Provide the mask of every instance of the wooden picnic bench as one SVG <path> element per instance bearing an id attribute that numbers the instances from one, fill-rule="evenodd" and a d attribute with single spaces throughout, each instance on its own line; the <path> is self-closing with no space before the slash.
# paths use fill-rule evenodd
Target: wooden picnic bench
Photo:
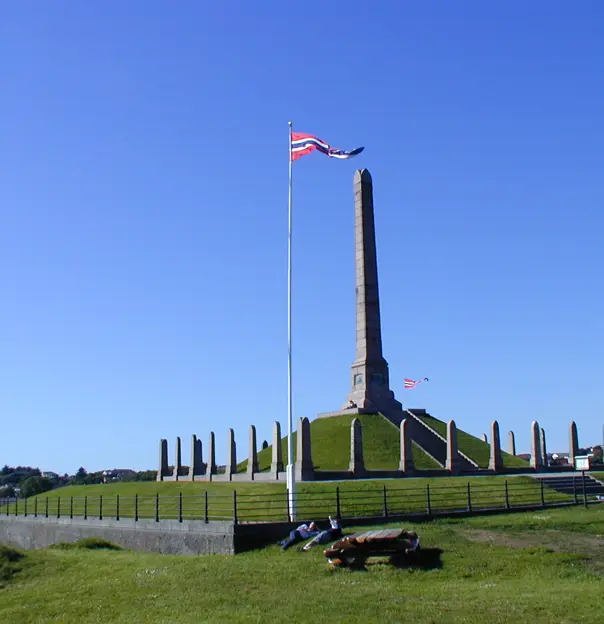
<path id="1" fill-rule="evenodd" d="M 332 565 L 348 565 L 357 561 L 377 556 L 409 555 L 419 549 L 419 538 L 415 532 L 410 532 L 403 529 L 385 529 L 361 532 L 344 538 L 336 542 L 323 552 Z"/>

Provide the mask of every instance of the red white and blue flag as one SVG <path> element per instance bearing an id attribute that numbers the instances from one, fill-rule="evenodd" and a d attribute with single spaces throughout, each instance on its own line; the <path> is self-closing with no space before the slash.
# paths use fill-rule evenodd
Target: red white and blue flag
<path id="1" fill-rule="evenodd" d="M 404 385 L 405 389 L 412 389 L 414 388 L 421 383 L 429 381 L 427 377 L 417 381 L 407 378 L 404 379 Z"/>
<path id="2" fill-rule="evenodd" d="M 305 155 L 310 154 L 312 151 L 317 150 L 325 154 L 330 158 L 347 159 L 357 155 L 363 151 L 365 147 L 361 147 L 351 150 L 344 150 L 333 148 L 325 142 L 309 134 L 297 133 L 292 132 L 291 137 L 291 160 L 294 161 Z"/>

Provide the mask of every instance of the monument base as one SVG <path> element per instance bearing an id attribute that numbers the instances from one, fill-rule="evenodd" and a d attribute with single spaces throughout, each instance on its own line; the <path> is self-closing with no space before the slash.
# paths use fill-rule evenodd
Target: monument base
<path id="1" fill-rule="evenodd" d="M 396 426 L 398 427 L 404 418 L 408 416 L 403 410 L 398 410 L 396 409 L 384 411 L 379 411 L 375 409 L 353 407 L 351 408 L 341 409 L 336 411 L 317 414 L 317 418 L 327 418 L 345 416 L 370 415 L 376 415 L 380 414 L 392 422 Z"/>

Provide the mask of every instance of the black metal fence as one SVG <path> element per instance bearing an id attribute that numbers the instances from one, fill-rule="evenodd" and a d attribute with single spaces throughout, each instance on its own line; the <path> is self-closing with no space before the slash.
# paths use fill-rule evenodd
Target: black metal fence
<path id="1" fill-rule="evenodd" d="M 546 482 L 516 478 L 495 482 L 458 484 L 443 480 L 442 485 L 429 484 L 415 487 L 374 487 L 335 486 L 330 489 L 302 489 L 294 496 L 297 518 L 314 519 L 325 518 L 330 515 L 346 519 L 380 517 L 424 516 L 429 517 L 458 512 L 476 513 L 487 510 L 507 510 L 515 508 L 585 504 L 597 498 L 586 491 L 584 478 L 575 477 L 568 492 L 561 492 L 547 486 Z M 152 520 L 205 521 L 231 521 L 238 523 L 280 522 L 288 519 L 288 492 L 273 494 L 242 493 L 237 491 L 227 494 L 206 490 L 197 495 L 188 494 L 143 496 L 84 496 L 80 497 L 52 495 L 7 501 L 5 505 L 0 504 L 0 516 L 29 516 L 45 518 L 80 518 Z"/>

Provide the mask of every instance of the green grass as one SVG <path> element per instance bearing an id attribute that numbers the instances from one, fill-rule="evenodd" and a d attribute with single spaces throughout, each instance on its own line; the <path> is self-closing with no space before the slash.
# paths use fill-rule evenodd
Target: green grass
<path id="1" fill-rule="evenodd" d="M 457 433 L 459 450 L 476 462 L 480 468 L 488 468 L 490 456 L 490 444 L 486 443 L 482 440 L 471 435 L 458 428 Z M 446 439 L 447 435 L 447 426 L 445 422 L 428 415 L 418 415 L 418 417 L 435 430 L 440 435 Z M 528 461 L 510 454 L 502 450 L 502 457 L 504 466 L 508 468 L 517 467 L 528 467 Z"/>
<path id="2" fill-rule="evenodd" d="M 310 423 L 311 435 L 312 458 L 316 470 L 348 470 L 350 458 L 350 428 L 354 415 L 346 415 L 336 417 L 316 419 Z M 397 470 L 400 462 L 400 433 L 398 428 L 381 415 L 359 415 L 362 426 L 364 458 L 366 467 L 371 470 Z M 412 451 L 416 469 L 432 469 L 442 467 L 414 443 Z M 272 445 L 258 453 L 259 471 L 269 471 L 272 458 Z M 281 441 L 283 459 L 285 464 L 287 459 L 287 438 L 283 437 Z M 247 459 L 238 464 L 238 472 L 244 472 L 247 467 Z M 292 436 L 294 443 L 294 458 L 296 455 L 296 432 Z"/>
<path id="3" fill-rule="evenodd" d="M 237 516 L 240 521 L 283 520 L 286 516 L 286 491 L 284 483 L 220 482 L 203 483 L 179 482 L 131 482 L 104 485 L 72 486 L 57 489 L 27 500 L 27 515 L 45 515 L 47 502 L 50 516 L 82 516 L 86 513 L 92 517 L 117 517 L 119 495 L 119 514 L 121 518 L 133 517 L 135 509 L 135 495 L 138 495 L 138 513 L 140 518 L 155 518 L 156 497 L 159 493 L 160 518 L 165 519 L 178 518 L 181 493 L 183 518 L 204 519 L 205 492 L 208 499 L 209 519 L 233 518 L 233 492 L 237 491 Z M 508 499 L 511 505 L 539 504 L 541 500 L 540 484 L 529 477 L 482 476 L 474 477 L 407 478 L 388 480 L 301 483 L 297 486 L 299 514 L 322 519 L 337 512 L 337 489 L 339 489 L 341 515 L 352 517 L 381 515 L 384 508 L 384 487 L 389 514 L 425 512 L 429 488 L 432 511 L 464 509 L 467 505 L 468 495 L 467 487 L 470 483 L 470 502 L 473 508 L 504 507 L 507 481 Z M 569 501 L 570 497 L 545 488 L 544 497 L 546 503 Z M 14 504 L 0 509 L 0 513 L 15 514 Z M 20 500 L 17 511 L 21 516 L 25 511 L 25 502 Z"/>
<path id="4" fill-rule="evenodd" d="M 409 526 L 420 533 L 426 566 L 406 569 L 384 564 L 367 565 L 366 571 L 330 570 L 320 549 L 303 554 L 293 549 L 282 554 L 276 546 L 231 557 L 217 555 L 190 557 L 149 554 L 121 551 L 51 549 L 27 552 L 7 589 L 0 590 L 0 621 L 27 624 L 52 622 L 197 624 L 201 622 L 242 624 L 253 623 L 317 624 L 426 622 L 503 623 L 511 622 L 562 623 L 591 621 L 601 609 L 603 548 L 598 536 L 604 534 L 604 508 L 596 506 L 587 510 L 579 508 L 454 521 L 444 520 Z"/>

